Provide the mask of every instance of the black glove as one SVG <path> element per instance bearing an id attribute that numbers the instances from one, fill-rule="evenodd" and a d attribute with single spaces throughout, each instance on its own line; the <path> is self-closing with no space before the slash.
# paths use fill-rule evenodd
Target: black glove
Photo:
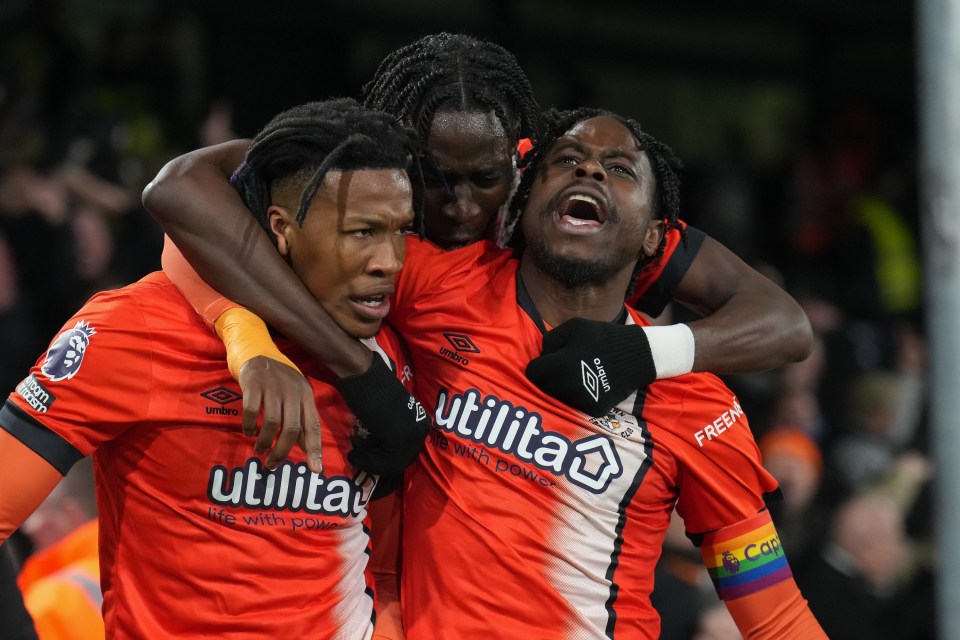
<path id="1" fill-rule="evenodd" d="M 347 456 L 350 463 L 360 469 L 377 474 L 398 474 L 414 460 L 420 451 L 431 426 L 431 422 L 424 408 L 409 392 L 388 368 L 380 357 L 375 355 L 369 369 L 364 373 L 339 379 L 335 384 L 358 421 L 352 449 Z"/>
<path id="2" fill-rule="evenodd" d="M 648 340 L 642 328 L 636 325 L 622 325 L 577 318 L 573 318 L 544 334 L 542 355 L 530 361 L 526 368 L 526 376 L 545 393 L 573 407 L 596 417 L 603 416 L 637 389 L 647 386 L 656 379 L 656 372 Z"/>

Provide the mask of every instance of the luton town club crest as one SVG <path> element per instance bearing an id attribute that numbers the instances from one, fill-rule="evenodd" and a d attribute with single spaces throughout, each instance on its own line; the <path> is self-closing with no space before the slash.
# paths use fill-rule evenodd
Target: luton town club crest
<path id="1" fill-rule="evenodd" d="M 61 333 L 48 350 L 40 372 L 52 381 L 58 381 L 72 378 L 79 370 L 85 353 L 90 343 L 90 337 L 96 333 L 95 329 L 89 326 L 87 322 L 80 320 L 73 328 Z"/>

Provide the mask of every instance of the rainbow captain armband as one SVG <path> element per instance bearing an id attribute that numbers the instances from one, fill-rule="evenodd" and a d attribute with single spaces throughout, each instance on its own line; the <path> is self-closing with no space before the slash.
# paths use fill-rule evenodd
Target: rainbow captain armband
<path id="1" fill-rule="evenodd" d="M 779 537 L 768 511 L 764 511 L 748 519 L 706 535 L 701 546 L 701 554 L 719 596 L 722 600 L 731 600 L 755 593 L 767 587 L 791 578 L 792 574 L 780 543 Z"/>
<path id="2" fill-rule="evenodd" d="M 266 326 L 260 318 L 245 308 L 241 307 L 233 307 L 223 312 L 217 319 L 214 326 L 217 334 L 225 344 L 229 371 L 234 378 L 238 379 L 240 368 L 248 361 L 255 357 L 264 356 L 300 371 L 275 345 Z"/>

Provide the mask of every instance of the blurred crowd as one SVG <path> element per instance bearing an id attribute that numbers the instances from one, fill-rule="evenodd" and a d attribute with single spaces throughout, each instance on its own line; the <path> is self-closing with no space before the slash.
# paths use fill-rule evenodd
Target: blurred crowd
<path id="1" fill-rule="evenodd" d="M 711 165 L 692 166 L 683 193 L 683 219 L 719 239 L 794 295 L 806 309 L 816 333 L 815 353 L 806 361 L 781 370 L 725 378 L 749 416 L 768 470 L 779 480 L 784 500 L 771 505 L 781 542 L 803 592 L 831 638 L 934 639 L 930 480 L 934 471 L 928 456 L 926 339 L 924 334 L 913 149 L 887 148 L 881 121 L 868 104 L 838 104 L 828 120 L 780 167 L 751 167 L 734 149 Z M 80 40 L 45 2 L 27 3 L 0 22 L 0 332 L 5 338 L 0 367 L 0 389 L 12 390 L 71 313 L 96 291 L 126 284 L 159 267 L 162 234 L 140 204 L 140 192 L 166 160 L 186 150 L 233 137 L 230 106 L 197 89 L 196 60 L 186 60 L 183 51 L 202 51 L 200 29 L 185 9 L 152 16 L 149 29 L 131 30 L 105 22 L 91 39 Z M 663 615 L 664 640 L 717 640 L 740 637 L 714 593 L 698 555 L 678 526 L 665 545 L 654 602 Z M 21 534 L 21 561 L 42 545 Z M 683 309 L 672 308 L 673 318 L 684 319 Z"/>
<path id="2" fill-rule="evenodd" d="M 761 172 L 750 174 L 731 161 L 700 169 L 686 185 L 687 220 L 715 236 L 795 296 L 805 309 L 815 332 L 815 350 L 807 360 L 775 371 L 725 378 L 748 414 L 768 471 L 778 479 L 784 499 L 769 505 L 783 546 L 801 590 L 831 639 L 862 638 L 900 640 L 935 638 L 931 481 L 934 470 L 929 451 L 927 341 L 924 328 L 914 149 L 890 148 L 878 113 L 856 102 L 837 104 L 817 135 L 798 148 L 772 181 Z M 664 617 L 664 640 L 722 640 L 741 637 L 715 595 L 695 549 L 682 534 L 668 537 L 658 576 L 657 604 Z"/>
<path id="3" fill-rule="evenodd" d="M 230 130 L 229 110 L 203 87 L 204 51 L 201 21 L 186 6 L 175 2 L 164 8 L 155 2 L 135 3 L 124 11 L 85 15 L 82 3 L 45 0 L 10 4 L 0 9 L 0 331 L 18 340 L 7 340 L 0 364 L 0 387 L 12 389 L 66 318 L 95 291 L 125 285 L 158 268 L 163 234 L 139 203 L 142 189 L 167 160 L 190 149 L 236 137 Z"/>

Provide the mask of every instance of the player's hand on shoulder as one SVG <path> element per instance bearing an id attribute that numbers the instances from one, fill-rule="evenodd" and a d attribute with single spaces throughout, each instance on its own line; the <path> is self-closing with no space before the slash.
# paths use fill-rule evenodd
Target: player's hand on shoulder
<path id="1" fill-rule="evenodd" d="M 594 416 L 603 416 L 632 393 L 654 381 L 656 374 L 648 340 L 642 328 L 636 325 L 624 325 L 578 318 L 572 318 L 544 334 L 542 354 L 529 362 L 525 371 L 528 378 L 545 393 L 579 410 Z"/>
<path id="2" fill-rule="evenodd" d="M 247 361 L 239 370 L 238 379 L 243 396 L 242 430 L 245 435 L 257 438 L 253 450 L 259 455 L 267 454 L 265 465 L 271 470 L 287 457 L 294 445 L 300 443 L 306 453 L 311 470 L 318 472 L 322 471 L 320 423 L 312 389 L 305 377 L 296 369 L 265 356 L 257 356 Z"/>
<path id="3" fill-rule="evenodd" d="M 336 384 L 346 403 L 358 420 L 352 448 L 347 459 L 356 467 L 375 474 L 398 474 L 414 460 L 422 448 L 431 425 L 431 421 L 425 409 L 397 378 L 380 357 L 375 355 L 369 369 L 364 373 L 340 378 Z"/>

